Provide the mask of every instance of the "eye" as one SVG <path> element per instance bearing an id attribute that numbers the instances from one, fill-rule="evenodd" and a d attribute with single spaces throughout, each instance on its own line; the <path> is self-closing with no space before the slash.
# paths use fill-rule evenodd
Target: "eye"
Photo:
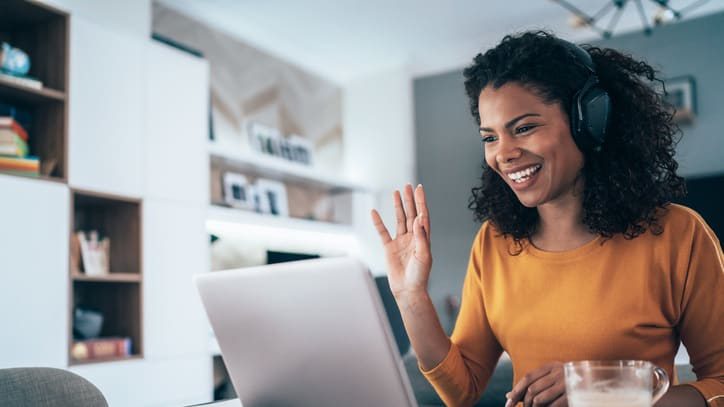
<path id="1" fill-rule="evenodd" d="M 493 142 L 497 140 L 497 137 L 493 135 L 481 135 L 482 140 L 484 143 L 488 143 Z"/>
<path id="2" fill-rule="evenodd" d="M 534 125 L 523 125 L 517 128 L 516 129 L 516 134 L 526 133 L 536 127 L 538 126 Z"/>

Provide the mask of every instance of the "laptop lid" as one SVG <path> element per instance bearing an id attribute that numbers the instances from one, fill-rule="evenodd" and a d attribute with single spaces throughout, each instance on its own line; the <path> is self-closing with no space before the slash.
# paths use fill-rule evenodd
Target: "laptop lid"
<path id="1" fill-rule="evenodd" d="M 416 402 L 372 276 L 360 262 L 349 258 L 329 258 L 285 263 L 196 275 L 195 280 L 235 389 L 245 407 L 293 405 L 328 406 L 416 406 Z"/>

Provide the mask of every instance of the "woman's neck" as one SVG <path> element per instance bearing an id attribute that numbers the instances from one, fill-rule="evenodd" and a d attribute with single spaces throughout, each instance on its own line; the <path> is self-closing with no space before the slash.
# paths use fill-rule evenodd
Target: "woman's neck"
<path id="1" fill-rule="evenodd" d="M 531 238 L 531 243 L 539 249 L 547 251 L 565 251 L 577 248 L 589 242 L 595 238 L 596 234 L 589 231 L 582 221 L 583 215 L 583 209 L 582 196 L 574 193 L 536 207 L 539 214 L 539 223 L 536 231 Z"/>

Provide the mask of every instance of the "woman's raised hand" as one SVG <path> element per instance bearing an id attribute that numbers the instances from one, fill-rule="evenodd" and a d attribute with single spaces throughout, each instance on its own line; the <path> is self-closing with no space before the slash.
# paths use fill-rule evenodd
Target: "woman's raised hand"
<path id="1" fill-rule="evenodd" d="M 391 237 L 378 212 L 373 209 L 371 213 L 372 219 L 384 246 L 388 268 L 388 278 L 391 290 L 396 299 L 409 294 L 426 293 L 432 262 L 430 246 L 430 225 L 429 216 L 422 185 L 418 185 L 414 190 L 411 185 L 407 184 L 404 189 L 404 207 L 402 197 L 399 191 L 394 191 L 393 200 L 397 221 L 395 239 Z"/>

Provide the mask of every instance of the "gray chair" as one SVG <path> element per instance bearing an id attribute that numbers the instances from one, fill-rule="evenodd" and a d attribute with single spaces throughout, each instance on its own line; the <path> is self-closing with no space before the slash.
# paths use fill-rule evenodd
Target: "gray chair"
<path id="1" fill-rule="evenodd" d="M 0 369 L 0 405 L 13 407 L 18 406 L 57 407 L 66 406 L 89 407 L 107 407 L 108 403 L 98 388 L 90 382 L 74 373 L 60 369 L 40 367 L 18 368 Z"/>

